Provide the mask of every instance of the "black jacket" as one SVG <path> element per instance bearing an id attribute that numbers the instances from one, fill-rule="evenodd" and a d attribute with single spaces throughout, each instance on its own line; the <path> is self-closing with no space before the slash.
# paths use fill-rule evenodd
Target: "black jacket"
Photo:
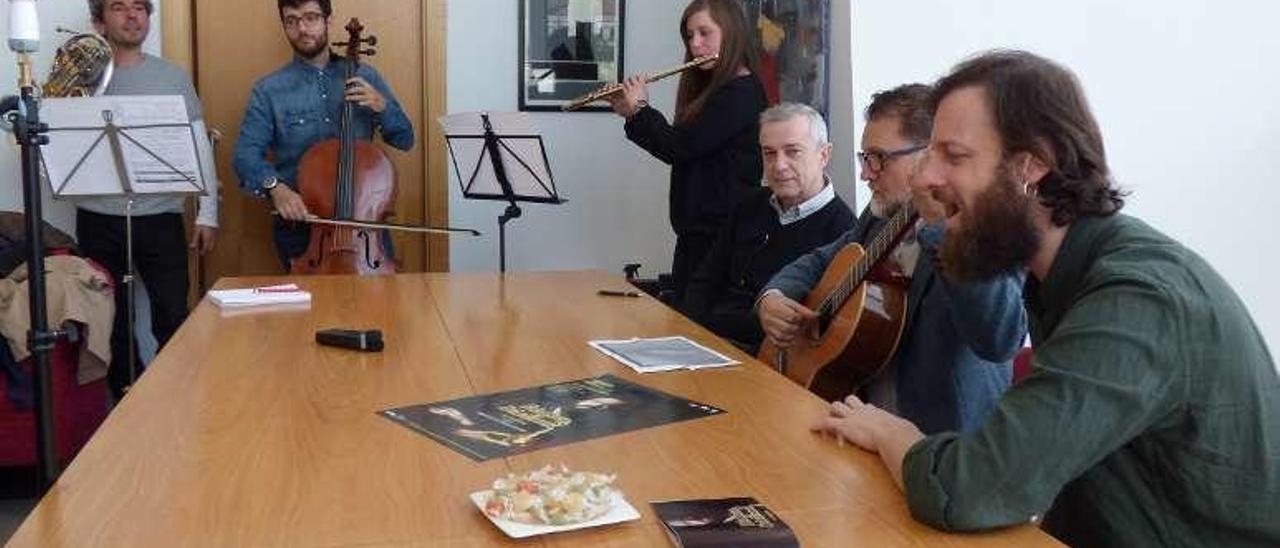
<path id="1" fill-rule="evenodd" d="M 627 121 L 625 127 L 627 137 L 659 160 L 671 165 L 669 207 L 671 225 L 677 236 L 692 234 L 714 236 L 738 201 L 752 190 L 760 187 L 763 170 L 758 137 L 760 113 L 768 106 L 763 86 L 755 75 L 746 75 L 730 80 L 710 96 L 698 116 L 692 120 L 673 127 L 657 109 L 644 107 Z"/>
<path id="2" fill-rule="evenodd" d="M 780 270 L 799 257 L 835 240 L 854 226 L 855 217 L 843 200 L 837 197 L 817 211 L 802 219 L 784 226 L 780 224 L 777 213 L 769 203 L 771 190 L 764 188 L 744 199 L 733 212 L 709 253 L 689 283 L 681 309 L 689 317 L 721 336 L 743 344 L 753 350 L 763 340 L 763 333 L 753 308 L 756 297 L 768 281 Z"/>

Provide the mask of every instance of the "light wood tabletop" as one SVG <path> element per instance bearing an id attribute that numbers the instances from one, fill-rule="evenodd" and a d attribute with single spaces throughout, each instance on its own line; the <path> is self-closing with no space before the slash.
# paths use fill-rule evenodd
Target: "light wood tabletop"
<path id="1" fill-rule="evenodd" d="M 1030 525 L 981 535 L 946 535 L 912 520 L 902 496 L 876 456 L 809 432 L 808 425 L 825 411 L 824 402 L 652 299 L 598 296 L 596 289 L 625 289 L 621 276 L 590 271 L 510 274 L 409 274 L 383 277 L 289 277 L 314 295 L 310 309 L 229 313 L 204 300 L 9 541 L 9 547 L 166 546 L 326 547 L 345 546 L 670 546 L 648 501 L 752 495 L 771 508 L 796 531 L 803 546 L 1059 546 L 1054 540 Z M 724 409 L 726 414 L 629 432 L 480 463 L 376 414 L 380 410 L 596 376 L 604 373 Z M 515 541 L 506 537 L 474 507 L 466 496 L 509 472 L 562 463 L 572 468 L 618 474 L 617 484 L 643 517 L 624 524 Z M 587 340 L 682 334 L 745 363 L 726 369 L 639 375 L 588 346 Z M 386 347 L 382 353 L 362 353 L 316 345 L 314 331 L 334 327 L 383 330 Z M 221 279 L 220 289 L 282 282 L 282 278 Z"/>

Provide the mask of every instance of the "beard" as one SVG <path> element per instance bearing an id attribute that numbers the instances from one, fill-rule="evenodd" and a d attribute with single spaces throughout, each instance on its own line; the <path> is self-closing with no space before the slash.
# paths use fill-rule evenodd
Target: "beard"
<path id="1" fill-rule="evenodd" d="M 122 47 L 127 49 L 138 48 L 145 42 L 146 36 L 145 32 L 139 34 L 136 38 L 131 36 L 125 32 L 116 32 L 108 29 L 105 37 L 112 46 Z"/>
<path id="2" fill-rule="evenodd" d="M 868 205 L 872 215 L 881 219 L 887 219 L 895 214 L 905 203 L 911 199 L 909 192 L 901 196 L 892 196 L 883 192 L 873 192 Z"/>
<path id="3" fill-rule="evenodd" d="M 882 219 L 887 219 L 896 213 L 900 209 L 901 203 L 887 201 L 877 195 L 873 194 L 870 200 L 869 205 L 870 212 L 874 217 Z"/>
<path id="4" fill-rule="evenodd" d="M 995 181 L 977 197 L 971 208 L 960 212 L 961 225 L 956 231 L 947 233 L 939 251 L 943 274 L 957 283 L 973 283 L 987 281 L 997 276 L 1012 273 L 1024 268 L 1041 244 L 1041 238 L 1033 219 L 1036 198 L 1025 194 L 1018 183 L 1014 181 L 1003 164 L 995 176 Z"/>
<path id="5" fill-rule="evenodd" d="M 314 45 L 310 47 L 305 47 L 301 45 L 296 41 L 290 39 L 290 45 L 297 55 L 305 59 L 312 59 L 328 48 L 327 29 L 318 36 Z"/>

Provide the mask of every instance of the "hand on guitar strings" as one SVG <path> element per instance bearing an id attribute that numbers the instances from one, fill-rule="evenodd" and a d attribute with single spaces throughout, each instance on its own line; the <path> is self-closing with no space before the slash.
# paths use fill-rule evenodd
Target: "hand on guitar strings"
<path id="1" fill-rule="evenodd" d="M 811 338 L 816 338 L 816 327 L 817 313 L 784 295 L 780 291 L 770 290 L 759 302 L 758 313 L 762 328 L 765 333 L 776 346 L 783 349 L 788 348 L 795 343 L 796 338 L 802 334 Z"/>

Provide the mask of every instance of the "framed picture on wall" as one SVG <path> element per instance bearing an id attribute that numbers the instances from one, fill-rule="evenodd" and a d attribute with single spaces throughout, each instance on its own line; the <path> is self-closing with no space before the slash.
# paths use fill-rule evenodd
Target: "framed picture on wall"
<path id="1" fill-rule="evenodd" d="M 527 111 L 560 110 L 563 105 L 602 86 L 623 79 L 623 59 L 624 0 L 519 0 L 519 109 Z M 607 104 L 597 103 L 579 110 L 609 111 Z"/>
<path id="2" fill-rule="evenodd" d="M 750 27 L 756 29 L 758 44 L 762 53 L 760 76 L 764 84 L 770 104 L 784 101 L 808 104 L 826 117 L 829 113 L 829 84 L 831 45 L 830 34 L 830 0 L 739 0 Z"/>

